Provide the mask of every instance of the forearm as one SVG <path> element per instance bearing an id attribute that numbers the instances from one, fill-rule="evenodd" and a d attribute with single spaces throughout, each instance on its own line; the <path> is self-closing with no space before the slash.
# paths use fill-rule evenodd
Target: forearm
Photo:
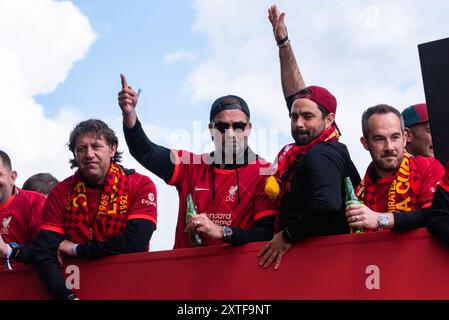
<path id="1" fill-rule="evenodd" d="M 281 69 L 281 80 L 284 97 L 286 98 L 296 93 L 305 88 L 305 84 L 304 80 L 300 71 L 291 45 L 284 46 L 286 47 L 279 48 L 279 54 Z"/>
<path id="2" fill-rule="evenodd" d="M 24 245 L 17 249 L 13 249 L 13 254 L 12 252 L 11 258 L 16 259 L 16 260 L 26 264 L 30 264 L 34 262 L 33 248 L 29 245 Z"/>
<path id="3" fill-rule="evenodd" d="M 126 128 L 131 129 L 134 127 L 137 121 L 137 114 L 135 110 L 128 114 L 123 113 L 123 122 Z"/>
<path id="4" fill-rule="evenodd" d="M 416 228 L 425 227 L 427 223 L 427 216 L 426 209 L 420 209 L 422 210 L 417 210 L 409 212 L 399 212 L 394 214 L 394 224 L 392 230 L 395 231 L 403 231 L 412 229 Z"/>
<path id="5" fill-rule="evenodd" d="M 124 233 L 120 235 L 112 237 L 106 241 L 100 241 L 92 240 L 86 243 L 78 245 L 76 251 L 78 257 L 85 258 L 95 258 L 126 253 L 146 252 L 153 232 L 156 228 L 154 223 L 150 221 L 142 219 L 133 219 L 128 222 Z"/>
<path id="6" fill-rule="evenodd" d="M 240 245 L 252 242 L 267 241 L 273 239 L 276 215 L 272 215 L 267 217 L 256 220 L 252 228 L 247 228 L 243 229 L 238 227 L 232 227 L 234 233 L 232 237 L 229 242 L 234 245 Z"/>
<path id="7" fill-rule="evenodd" d="M 149 140 L 142 127 L 140 122 L 137 118 L 135 124 L 132 128 L 127 128 L 125 123 L 124 128 L 123 128 L 127 145 L 132 156 L 144 167 L 155 174 L 166 182 L 170 180 L 173 175 L 175 165 L 171 158 L 171 150 L 156 144 Z"/>
<path id="8" fill-rule="evenodd" d="M 54 297 L 60 300 L 66 300 L 74 293 L 66 287 L 64 276 L 59 266 L 57 259 L 57 251 L 59 244 L 64 238 L 64 236 L 50 231 L 40 231 L 34 242 L 33 249 L 33 253 L 36 264 L 37 270 L 42 280 Z"/>

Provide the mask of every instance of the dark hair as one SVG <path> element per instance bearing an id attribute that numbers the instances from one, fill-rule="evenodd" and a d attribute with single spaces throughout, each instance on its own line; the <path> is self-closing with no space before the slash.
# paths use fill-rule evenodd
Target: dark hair
<path id="1" fill-rule="evenodd" d="M 44 195 L 48 195 L 52 189 L 56 186 L 59 181 L 52 175 L 49 173 L 37 173 L 28 178 L 23 185 L 22 189 L 31 191 L 35 191 L 40 193 Z"/>
<path id="2" fill-rule="evenodd" d="M 302 98 L 303 95 L 312 93 L 312 90 L 308 89 L 309 88 L 305 88 L 293 95 L 292 104 L 293 106 L 293 104 L 297 99 Z M 318 109 L 321 111 L 322 115 L 322 119 L 324 119 L 328 116 L 330 112 L 325 108 L 324 107 L 317 103 Z M 291 107 L 290 109 L 290 114 L 291 112 Z M 311 100 L 311 101 L 315 102 L 312 100 Z"/>
<path id="3" fill-rule="evenodd" d="M 4 167 L 9 171 L 13 170 L 12 169 L 11 161 L 7 153 L 1 150 L 0 151 L 0 158 Z"/>
<path id="4" fill-rule="evenodd" d="M 362 116 L 362 129 L 363 135 L 365 139 L 368 139 L 369 130 L 368 121 L 371 116 L 375 114 L 382 114 L 393 113 L 399 118 L 401 126 L 401 132 L 404 132 L 404 120 L 401 113 L 395 108 L 391 106 L 384 104 L 380 104 L 375 106 L 371 107 L 364 111 L 363 115 Z"/>
<path id="5" fill-rule="evenodd" d="M 118 147 L 118 139 L 114 131 L 108 127 L 106 123 L 100 120 L 96 119 L 91 119 L 84 121 L 77 124 L 70 134 L 68 145 L 70 151 L 75 155 L 75 144 L 76 140 L 79 136 L 83 134 L 90 133 L 96 134 L 97 138 L 101 137 L 105 139 L 109 147 L 115 146 L 116 150 Z M 113 161 L 117 163 L 121 161 L 122 152 L 117 151 L 113 157 Z M 69 159 L 70 167 L 74 168 L 78 166 L 76 160 L 77 159 Z"/>

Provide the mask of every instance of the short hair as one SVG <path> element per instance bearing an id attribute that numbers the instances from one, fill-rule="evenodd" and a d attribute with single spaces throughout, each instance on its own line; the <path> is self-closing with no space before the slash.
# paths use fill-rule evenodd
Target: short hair
<path id="1" fill-rule="evenodd" d="M 52 189 L 56 186 L 59 181 L 52 175 L 49 173 L 37 173 L 28 178 L 23 185 L 22 189 L 31 191 L 35 191 L 40 193 L 44 195 L 48 195 Z"/>
<path id="2" fill-rule="evenodd" d="M 9 171 L 13 170 L 12 169 L 12 166 L 10 158 L 7 153 L 1 150 L 0 151 L 0 158 L 4 167 Z"/>
<path id="3" fill-rule="evenodd" d="M 362 127 L 363 137 L 368 140 L 369 129 L 368 122 L 370 117 L 375 114 L 382 114 L 393 113 L 399 118 L 401 126 L 401 132 L 404 132 L 404 120 L 401 113 L 395 108 L 391 106 L 384 104 L 380 104 L 375 106 L 371 107 L 364 111 L 361 123 L 362 123 Z"/>
<path id="4" fill-rule="evenodd" d="M 109 147 L 114 146 L 116 147 L 116 152 L 113 157 L 113 161 L 120 162 L 122 157 L 122 152 L 117 151 L 118 145 L 118 139 L 114 131 L 104 122 L 100 120 L 96 119 L 88 119 L 90 120 L 83 121 L 77 124 L 70 134 L 68 145 L 69 149 L 75 157 L 75 143 L 77 138 L 82 134 L 91 133 L 96 134 L 97 138 L 102 137 L 105 139 Z M 77 159 L 70 159 L 70 168 L 74 168 L 78 166 L 76 160 Z"/>

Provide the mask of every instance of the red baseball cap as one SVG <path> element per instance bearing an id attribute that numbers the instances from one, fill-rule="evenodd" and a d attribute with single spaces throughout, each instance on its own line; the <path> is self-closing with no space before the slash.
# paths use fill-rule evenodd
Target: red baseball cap
<path id="1" fill-rule="evenodd" d="M 294 97 L 294 102 L 296 99 L 303 98 L 308 99 L 313 101 L 319 105 L 324 108 L 330 113 L 336 113 L 337 101 L 335 97 L 326 89 L 322 87 L 318 86 L 308 86 L 297 93 Z"/>
<path id="2" fill-rule="evenodd" d="M 296 94 L 294 95 L 293 102 L 298 99 L 303 98 L 313 101 L 325 109 L 330 113 L 336 114 L 337 102 L 336 98 L 326 89 L 322 87 L 313 85 L 305 88 L 301 90 Z M 334 123 L 336 126 L 341 136 L 341 132 L 334 119 Z"/>

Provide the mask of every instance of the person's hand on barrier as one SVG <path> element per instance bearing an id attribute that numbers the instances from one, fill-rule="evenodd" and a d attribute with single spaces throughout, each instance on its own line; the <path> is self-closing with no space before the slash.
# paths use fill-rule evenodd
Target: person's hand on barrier
<path id="1" fill-rule="evenodd" d="M 265 268 L 269 267 L 274 261 L 275 263 L 274 269 L 279 269 L 282 259 L 289 249 L 291 248 L 292 244 L 285 241 L 281 231 L 274 235 L 273 239 L 261 249 L 258 253 L 258 257 L 261 257 L 259 265 Z"/>
<path id="2" fill-rule="evenodd" d="M 57 252 L 58 261 L 61 267 L 63 264 L 63 256 L 65 255 L 71 257 L 76 257 L 76 252 L 75 252 L 77 244 L 68 240 L 63 240 L 59 245 Z"/>

